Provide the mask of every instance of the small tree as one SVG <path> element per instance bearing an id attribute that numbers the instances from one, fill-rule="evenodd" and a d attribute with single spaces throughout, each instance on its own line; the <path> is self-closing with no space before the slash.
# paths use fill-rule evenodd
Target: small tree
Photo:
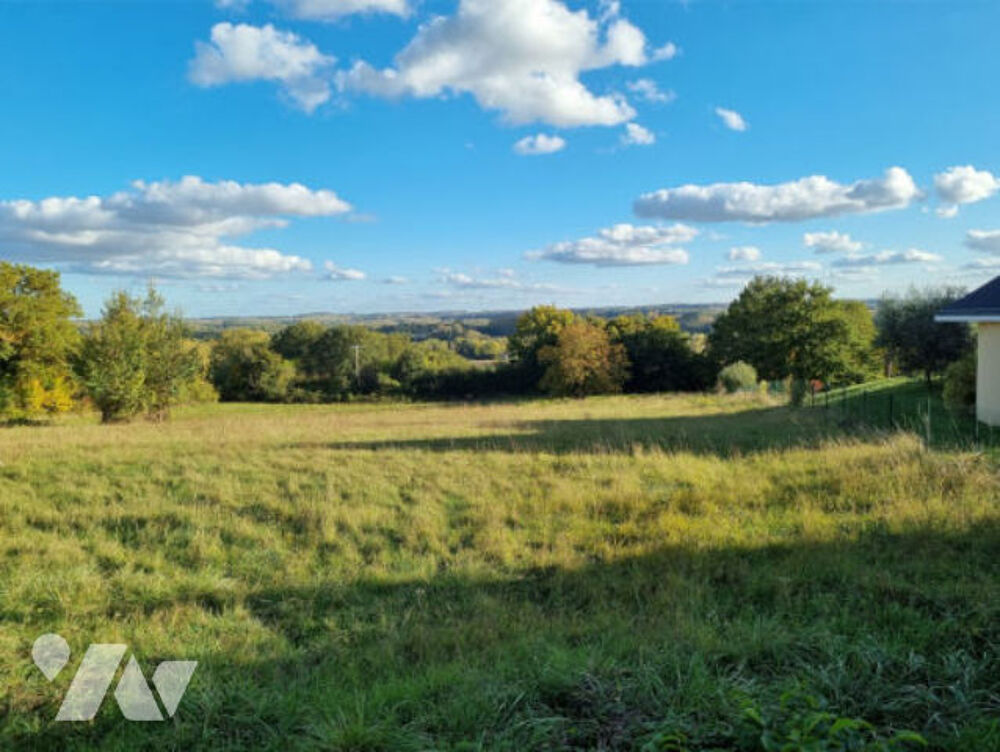
<path id="1" fill-rule="evenodd" d="M 163 299 L 151 286 L 145 299 L 134 298 L 123 291 L 116 292 L 105 305 L 101 320 L 90 327 L 85 336 L 78 363 L 78 369 L 89 395 L 100 412 L 103 422 L 129 419 L 145 410 L 156 420 L 166 420 L 171 406 L 179 401 L 187 388 L 200 376 L 199 354 L 186 337 L 186 328 L 180 316 L 166 313 Z"/>
<path id="2" fill-rule="evenodd" d="M 753 365 L 739 361 L 723 368 L 719 373 L 719 385 L 728 393 L 735 393 L 741 391 L 749 391 L 755 389 L 758 383 L 757 372 Z"/>
<path id="3" fill-rule="evenodd" d="M 165 301 L 151 286 L 142 305 L 142 324 L 145 352 L 145 405 L 151 417 L 157 420 L 165 420 L 169 415 L 170 407 L 178 401 L 185 388 L 200 375 L 199 355 L 187 340 L 187 329 L 181 317 L 164 312 Z"/>
<path id="4" fill-rule="evenodd" d="M 966 409 L 974 406 L 976 402 L 977 380 L 977 359 L 975 350 L 971 350 L 967 354 L 947 367 L 944 374 L 944 380 L 943 399 L 948 406 L 957 409 Z"/>
<path id="5" fill-rule="evenodd" d="M 120 290 L 108 300 L 104 307 L 101 320 L 90 327 L 84 339 L 79 362 L 81 376 L 89 395 L 100 412 L 104 423 L 135 417 L 147 403 L 147 388 L 146 384 L 147 364 L 146 332 L 141 314 L 142 302 Z"/>
<path id="6" fill-rule="evenodd" d="M 590 322 L 578 321 L 568 325 L 560 332 L 554 345 L 543 347 L 538 354 L 539 363 L 546 368 L 540 383 L 541 389 L 553 395 L 582 397 L 591 394 L 616 393 L 621 391 L 628 376 L 629 365 L 624 347 L 620 344 L 612 343 L 605 328 Z"/>

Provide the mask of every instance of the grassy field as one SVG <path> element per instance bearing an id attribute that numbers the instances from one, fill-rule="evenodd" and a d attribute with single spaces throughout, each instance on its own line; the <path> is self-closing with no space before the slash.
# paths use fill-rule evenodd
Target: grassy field
<path id="1" fill-rule="evenodd" d="M 52 426 L 0 429 L 0 749 L 269 749 L 296 750 L 757 749 L 808 729 L 820 711 L 873 724 L 857 737 L 888 739 L 903 728 L 921 733 L 933 749 L 1000 750 L 1000 478 L 995 458 L 968 450 L 931 449 L 908 433 L 858 434 L 820 409 L 791 410 L 760 397 L 654 396 L 487 405 L 283 406 L 222 405 L 180 411 L 172 423 L 104 426 L 80 417 Z M 58 724 L 52 721 L 87 643 L 128 642 L 148 676 L 161 659 L 195 659 L 201 663 L 174 719 L 160 724 L 127 723 L 109 698 L 93 723 Z M 68 667 L 50 684 L 30 661 L 31 642 L 45 631 L 62 633 L 74 650 Z"/>

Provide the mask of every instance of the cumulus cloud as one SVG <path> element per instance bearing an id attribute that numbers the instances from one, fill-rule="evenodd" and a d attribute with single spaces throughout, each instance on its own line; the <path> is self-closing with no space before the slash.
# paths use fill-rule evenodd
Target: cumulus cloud
<path id="1" fill-rule="evenodd" d="M 408 284 L 410 280 L 407 277 L 398 275 L 394 275 L 387 277 L 382 280 L 383 284 L 392 285 L 403 285 Z"/>
<path id="2" fill-rule="evenodd" d="M 306 20 L 333 21 L 352 14 L 366 14 L 383 13 L 406 17 L 410 12 L 408 0 L 269 0 L 295 18 Z"/>
<path id="3" fill-rule="evenodd" d="M 804 233 L 803 238 L 804 245 L 808 248 L 812 248 L 817 254 L 836 253 L 856 253 L 862 250 L 864 244 L 858 241 L 853 240 L 849 234 L 832 231 L 826 232 Z"/>
<path id="4" fill-rule="evenodd" d="M 958 205 L 977 202 L 988 198 L 1000 191 L 1000 178 L 985 170 L 978 170 L 971 165 L 951 167 L 934 177 L 934 186 L 943 205 L 937 209 L 937 214 L 942 217 L 949 218 L 956 216 L 958 211 Z"/>
<path id="5" fill-rule="evenodd" d="M 797 220 L 903 208 L 922 195 L 907 171 L 899 167 L 891 167 L 879 178 L 843 185 L 820 174 L 777 185 L 759 185 L 747 182 L 681 186 L 645 194 L 635 201 L 634 210 L 639 217 L 708 222 L 741 221 L 756 223 Z"/>
<path id="6" fill-rule="evenodd" d="M 535 135 L 525 137 L 516 142 L 513 147 L 513 151 L 517 154 L 524 156 L 533 156 L 549 154 L 560 151 L 566 147 L 566 142 L 562 137 L 540 133 Z"/>
<path id="7" fill-rule="evenodd" d="M 579 240 L 555 243 L 540 251 L 529 252 L 526 257 L 532 260 L 545 260 L 571 264 L 589 264 L 597 266 L 672 265 L 686 264 L 689 260 L 689 252 L 677 246 L 693 239 L 699 232 L 694 228 L 680 224 L 669 226 L 637 226 L 629 224 L 620 224 L 600 230 L 597 235 L 583 238 Z"/>
<path id="8" fill-rule="evenodd" d="M 640 145 L 640 146 L 656 144 L 656 137 L 654 133 L 642 126 L 636 123 L 631 122 L 625 124 L 625 132 L 621 138 L 622 144 L 626 146 Z"/>
<path id="9" fill-rule="evenodd" d="M 941 256 L 920 249 L 913 248 L 902 251 L 887 250 L 872 254 L 852 254 L 832 261 L 832 266 L 841 268 L 860 267 L 869 267 L 891 265 L 921 263 L 933 263 L 942 261 Z"/>
<path id="10" fill-rule="evenodd" d="M 666 104 L 676 100 L 677 94 L 671 90 L 663 91 L 659 89 L 658 84 L 653 80 L 646 77 L 626 83 L 626 87 L 629 92 L 637 96 L 647 102 L 661 104 Z"/>
<path id="11" fill-rule="evenodd" d="M 746 131 L 749 125 L 740 113 L 733 110 L 720 107 L 715 107 L 715 113 L 728 129 L 740 132 Z"/>
<path id="12" fill-rule="evenodd" d="M 299 107 L 309 113 L 330 99 L 329 70 L 336 60 L 320 52 L 316 46 L 293 33 L 279 30 L 269 24 L 262 27 L 224 22 L 213 25 L 210 42 L 195 42 L 195 55 L 189 66 L 189 79 L 199 87 L 211 87 L 240 82 L 267 81 L 278 83 L 286 95 Z"/>
<path id="13" fill-rule="evenodd" d="M 361 281 L 365 279 L 367 275 L 363 271 L 356 269 L 340 267 L 331 261 L 324 262 L 325 277 L 330 280 L 335 281 Z"/>
<path id="14" fill-rule="evenodd" d="M 727 257 L 730 261 L 755 261 L 759 260 L 761 256 L 761 252 L 759 248 L 755 246 L 735 246 L 729 250 Z"/>
<path id="15" fill-rule="evenodd" d="M 968 248 L 979 251 L 1000 255 L 1000 230 L 982 230 L 974 229 L 968 231 L 966 237 L 965 244 Z"/>
<path id="16" fill-rule="evenodd" d="M 620 93 L 595 94 L 580 79 L 581 73 L 618 65 L 636 67 L 677 54 L 671 45 L 652 51 L 643 32 L 620 15 L 620 7 L 605 5 L 599 18 L 592 18 L 586 10 L 572 10 L 559 0 L 461 0 L 454 16 L 438 16 L 421 26 L 416 35 L 396 57 L 393 67 L 379 69 L 362 60 L 337 76 L 342 90 L 365 92 L 376 96 L 429 98 L 450 94 L 471 94 L 482 108 L 501 112 L 509 123 L 544 122 L 561 128 L 594 125 L 615 126 L 631 120 L 637 113 Z"/>
<path id="17" fill-rule="evenodd" d="M 312 190 L 300 184 L 242 184 L 231 181 L 208 182 L 190 175 L 178 181 L 134 182 L 131 189 L 105 197 L 51 197 L 38 201 L 22 200 L 0 201 L 0 240 L 11 258 L 30 263 L 52 263 L 73 271 L 115 274 L 138 274 L 168 277 L 264 278 L 287 272 L 310 270 L 309 260 L 270 249 L 238 247 L 226 241 L 260 229 L 285 227 L 289 217 L 333 216 L 347 213 L 352 207 L 330 190 Z"/>

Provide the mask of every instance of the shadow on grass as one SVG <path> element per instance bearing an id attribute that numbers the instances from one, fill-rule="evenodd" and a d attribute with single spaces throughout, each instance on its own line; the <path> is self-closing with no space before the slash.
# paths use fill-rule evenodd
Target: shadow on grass
<path id="1" fill-rule="evenodd" d="M 440 452 L 481 452 L 494 451 L 518 453 L 630 453 L 637 449 L 654 449 L 716 455 L 722 457 L 791 448 L 814 448 L 827 439 L 860 433 L 858 426 L 817 411 L 784 407 L 770 407 L 701 416 L 682 416 L 638 418 L 614 418 L 522 421 L 503 425 L 510 432 L 483 435 L 413 439 L 398 439 L 294 443 L 290 448 L 323 448 L 333 450 L 416 450 Z"/>
<path id="2" fill-rule="evenodd" d="M 253 658 L 207 653 L 187 697 L 172 724 L 127 724 L 113 710 L 93 724 L 49 724 L 39 734 L 7 736 L 13 748 L 219 749 L 635 749 L 657 736 L 683 735 L 690 749 L 759 749 L 758 740 L 741 725 L 741 697 L 767 707 L 789 688 L 826 699 L 838 714 L 865 718 L 880 729 L 912 728 L 931 736 L 937 749 L 978 749 L 1000 710 L 1000 524 L 954 533 L 925 529 L 892 535 L 876 526 L 851 541 L 707 550 L 677 545 L 618 561 L 595 561 L 577 570 L 532 569 L 501 578 L 460 576 L 446 571 L 422 581 L 317 582 L 300 586 L 256 587 L 242 607 L 286 646 L 279 653 Z"/>

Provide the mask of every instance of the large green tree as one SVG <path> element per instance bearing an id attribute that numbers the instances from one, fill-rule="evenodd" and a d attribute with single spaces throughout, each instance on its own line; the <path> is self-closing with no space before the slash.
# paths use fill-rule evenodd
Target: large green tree
<path id="1" fill-rule="evenodd" d="M 862 380 L 871 362 L 872 332 L 859 306 L 835 301 L 832 296 L 832 289 L 816 282 L 764 276 L 754 278 L 715 323 L 709 339 L 712 354 L 721 363 L 745 362 L 753 365 L 762 379 L 775 380 L 787 378 L 845 383 Z"/>
<path id="2" fill-rule="evenodd" d="M 79 333 L 72 319 L 80 315 L 80 309 L 74 297 L 61 289 L 58 272 L 0 262 L 0 415 L 7 417 L 31 417 L 41 411 L 56 412 L 70 407 L 72 393 L 70 359 L 79 342 Z"/>
<path id="3" fill-rule="evenodd" d="M 959 288 L 931 288 L 923 290 L 912 289 L 903 297 L 886 296 L 881 300 L 876 314 L 877 344 L 885 350 L 889 372 L 897 370 L 907 373 L 921 373 L 929 383 L 933 375 L 943 372 L 948 365 L 960 359 L 973 348 L 973 334 L 969 325 L 962 323 L 939 323 L 934 321 L 935 314 L 942 308 L 961 297 L 965 291 Z"/>

